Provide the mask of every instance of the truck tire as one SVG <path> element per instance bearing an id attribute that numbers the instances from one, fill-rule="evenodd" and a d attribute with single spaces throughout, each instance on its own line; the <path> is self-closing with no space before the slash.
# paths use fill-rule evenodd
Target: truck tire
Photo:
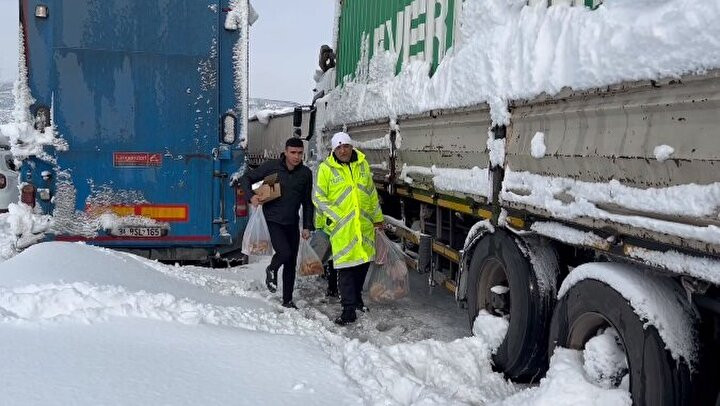
<path id="1" fill-rule="evenodd" d="M 585 279 L 570 288 L 557 303 L 552 320 L 548 353 L 552 354 L 557 346 L 579 350 L 583 350 L 585 343 L 604 327 L 613 327 L 617 331 L 628 362 L 631 395 L 634 405 L 644 405 L 663 406 L 688 404 L 690 397 L 690 372 L 686 363 L 674 360 L 655 327 L 641 320 L 629 303 L 619 292 L 607 284 L 593 279 Z"/>
<path id="2" fill-rule="evenodd" d="M 541 289 L 538 283 L 538 278 L 530 260 L 519 246 L 520 242 L 503 230 L 498 230 L 479 241 L 473 253 L 468 270 L 468 313 L 471 330 L 479 311 L 483 309 L 492 314 L 506 314 L 509 318 L 509 325 L 507 333 L 502 343 L 493 356 L 494 366 L 509 378 L 521 382 L 530 382 L 537 381 L 547 368 L 547 344 L 548 330 L 554 302 L 555 290 Z M 510 289 L 499 302 L 507 306 L 503 309 L 498 307 L 497 295 L 493 296 L 492 288 L 499 285 Z M 557 267 L 557 261 L 549 266 Z"/>

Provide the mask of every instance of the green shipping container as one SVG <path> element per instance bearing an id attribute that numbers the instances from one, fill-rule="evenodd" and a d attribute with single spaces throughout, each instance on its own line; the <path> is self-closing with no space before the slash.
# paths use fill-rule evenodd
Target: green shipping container
<path id="1" fill-rule="evenodd" d="M 460 15 L 462 0 L 342 0 L 338 32 L 337 61 L 337 83 L 341 84 L 345 78 L 354 76 L 364 47 L 367 51 L 370 59 L 379 50 L 390 50 L 398 56 L 396 74 L 402 67 L 403 63 L 416 59 L 432 61 L 431 75 L 455 41 L 456 18 Z"/>

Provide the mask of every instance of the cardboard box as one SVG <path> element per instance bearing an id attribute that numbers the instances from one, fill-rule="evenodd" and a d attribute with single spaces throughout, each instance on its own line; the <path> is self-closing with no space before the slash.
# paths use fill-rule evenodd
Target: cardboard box
<path id="1" fill-rule="evenodd" d="M 277 179 L 277 174 L 273 174 L 266 177 L 263 181 L 263 183 L 255 192 L 259 199 L 261 203 L 266 203 L 275 199 L 281 196 L 281 189 Z"/>

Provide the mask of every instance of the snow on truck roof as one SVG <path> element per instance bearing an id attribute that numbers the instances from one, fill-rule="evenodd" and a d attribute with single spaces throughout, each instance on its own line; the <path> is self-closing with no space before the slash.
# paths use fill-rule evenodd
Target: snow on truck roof
<path id="1" fill-rule="evenodd" d="M 666 0 L 658 2 L 606 2 L 594 10 L 566 5 L 526 5 L 526 1 L 484 0 L 465 0 L 455 11 L 454 20 L 450 20 L 453 10 L 448 2 L 446 29 L 443 35 L 455 37 L 441 60 L 426 60 L 421 47 L 414 46 L 409 58 L 406 47 L 419 39 L 388 29 L 396 22 L 376 27 L 346 24 L 339 27 L 339 87 L 328 96 L 328 125 L 340 125 L 422 112 L 435 109 L 452 108 L 488 103 L 494 123 L 505 124 L 509 119 L 507 101 L 532 98 L 543 93 L 554 94 L 567 87 L 578 90 L 604 86 L 629 80 L 643 80 L 677 76 L 720 67 L 720 25 L 715 23 L 720 16 L 720 10 L 714 2 L 700 2 L 689 0 Z M 343 51 L 359 55 L 359 59 L 351 74 L 342 77 Z M 343 19 L 353 19 L 352 9 L 341 9 Z M 343 43 L 349 36 L 358 42 L 352 44 Z"/>

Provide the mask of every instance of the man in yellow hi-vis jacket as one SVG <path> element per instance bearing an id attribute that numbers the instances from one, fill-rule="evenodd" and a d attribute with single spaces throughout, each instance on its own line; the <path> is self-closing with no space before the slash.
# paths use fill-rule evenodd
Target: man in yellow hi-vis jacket
<path id="1" fill-rule="evenodd" d="M 319 165 L 316 182 L 313 192 L 313 202 L 317 209 L 318 216 L 324 217 L 327 225 L 323 228 L 329 233 L 332 255 L 333 267 L 339 271 L 338 282 L 343 312 L 334 322 L 343 325 L 354 322 L 356 318 L 356 309 L 363 309 L 362 289 L 369 266 L 375 255 L 375 228 L 382 227 L 383 217 L 369 164 L 362 152 L 353 148 L 351 138 L 347 133 L 339 132 L 332 137 L 331 146 L 333 150 L 329 157 Z"/>

